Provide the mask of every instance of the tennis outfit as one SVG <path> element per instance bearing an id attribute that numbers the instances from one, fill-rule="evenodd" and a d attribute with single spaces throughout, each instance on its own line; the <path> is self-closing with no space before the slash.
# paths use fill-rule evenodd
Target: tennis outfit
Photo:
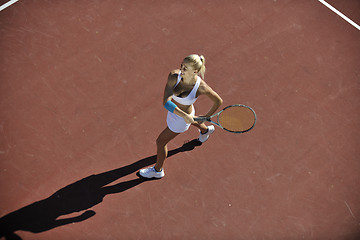
<path id="1" fill-rule="evenodd" d="M 184 132 L 188 130 L 191 124 L 186 123 L 184 119 L 174 113 L 172 113 L 168 111 L 167 118 L 167 125 L 170 130 L 176 133 L 180 133 Z M 192 111 L 190 114 L 191 116 L 195 116 L 195 109 L 193 105 L 197 99 L 196 94 L 201 82 L 201 78 L 197 75 L 197 80 L 193 88 L 187 97 L 182 98 L 174 95 L 173 94 L 172 99 L 179 103 L 183 105 L 188 105 L 186 106 L 192 105 Z M 174 88 L 178 85 L 181 80 L 181 74 L 179 73 L 178 75 L 177 82 Z"/>
<path id="2" fill-rule="evenodd" d="M 188 130 L 191 124 L 187 124 L 183 118 L 169 111 L 168 110 L 167 121 L 167 125 L 170 130 L 176 133 L 180 133 L 184 132 Z M 178 103 L 183 105 L 192 106 L 192 111 L 190 114 L 191 116 L 195 116 L 195 110 L 193 105 L 197 99 L 196 94 L 201 82 L 201 78 L 198 76 L 195 84 L 189 95 L 187 97 L 183 98 L 173 95 L 172 98 L 174 100 Z M 140 176 L 147 178 L 162 178 L 165 174 L 163 169 L 159 172 L 155 170 L 155 167 L 148 167 L 139 171 Z M 210 125 L 207 132 L 203 134 L 200 131 L 200 135 L 198 139 L 201 143 L 205 142 L 209 137 L 209 135 L 213 133 L 215 129 L 213 125 Z M 179 72 L 176 84 L 174 88 L 178 85 L 181 80 L 181 76 Z"/>

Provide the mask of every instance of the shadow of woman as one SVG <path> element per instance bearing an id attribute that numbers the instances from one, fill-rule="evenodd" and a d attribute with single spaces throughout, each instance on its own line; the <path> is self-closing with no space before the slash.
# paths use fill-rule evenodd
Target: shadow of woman
<path id="1" fill-rule="evenodd" d="M 148 179 L 138 178 L 128 181 L 123 182 L 110 186 L 107 185 L 121 178 L 137 171 L 156 162 L 156 155 L 139 160 L 129 165 L 116 169 L 95 175 L 91 175 L 69 185 L 59 190 L 49 197 L 31 204 L 8 214 L 0 218 L 0 238 L 4 236 L 7 240 L 14 239 L 21 239 L 15 232 L 21 230 L 36 233 L 43 232 L 61 226 L 72 223 L 83 221 L 95 215 L 94 211 L 88 209 L 102 202 L 104 197 L 109 194 L 120 193 L 136 186 L 146 181 L 152 181 Z M 169 157 L 178 153 L 192 150 L 197 146 L 201 146 L 200 142 L 195 139 L 176 149 L 169 151 L 168 156 Z M 61 216 L 76 212 L 82 211 L 88 210 L 76 217 L 57 219 Z"/>

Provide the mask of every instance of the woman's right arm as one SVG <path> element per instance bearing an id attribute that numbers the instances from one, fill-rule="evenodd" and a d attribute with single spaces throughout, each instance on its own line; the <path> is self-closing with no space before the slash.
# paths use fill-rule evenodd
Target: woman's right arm
<path id="1" fill-rule="evenodd" d="M 163 104 L 164 106 L 166 102 L 171 101 L 173 93 L 173 90 L 175 85 L 177 81 L 177 74 L 173 71 L 169 74 L 167 83 L 165 87 L 163 98 Z"/>
<path id="2" fill-rule="evenodd" d="M 176 83 L 178 74 L 173 71 L 169 74 L 167 83 L 165 87 L 163 99 L 163 104 L 165 108 L 167 102 L 172 100 L 173 90 Z M 186 113 L 176 106 L 172 112 L 184 119 L 186 123 L 193 123 L 194 121 L 193 117 L 189 114 Z"/>

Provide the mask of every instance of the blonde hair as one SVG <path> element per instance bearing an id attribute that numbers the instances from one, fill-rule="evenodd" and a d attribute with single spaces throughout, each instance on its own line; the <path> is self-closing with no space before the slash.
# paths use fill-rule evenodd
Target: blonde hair
<path id="1" fill-rule="evenodd" d="M 205 71 L 206 70 L 205 65 L 205 59 L 203 55 L 194 54 L 188 55 L 190 56 L 185 57 L 184 62 L 190 63 L 194 70 L 198 70 L 202 79 L 204 79 Z"/>

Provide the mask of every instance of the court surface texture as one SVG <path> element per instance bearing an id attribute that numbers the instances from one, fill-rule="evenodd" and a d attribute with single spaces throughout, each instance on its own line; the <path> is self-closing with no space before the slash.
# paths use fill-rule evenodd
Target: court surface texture
<path id="1" fill-rule="evenodd" d="M 298 240 L 302 239 L 327 240 L 354 240 L 360 238 L 360 149 L 360 30 L 318 0 L 171 1 L 143 0 L 71 1 L 19 0 L 0 12 L 0 239 L 42 240 L 73 239 L 188 239 Z M 156 158 L 156 138 L 166 125 L 166 111 L 161 104 L 168 72 L 179 67 L 183 58 L 192 53 L 204 54 L 206 61 L 205 81 L 224 99 L 223 107 L 233 104 L 244 104 L 252 107 L 258 115 L 255 128 L 245 134 L 232 134 L 217 128 L 206 143 L 197 145 L 198 130 L 192 128 L 169 143 L 170 156 L 165 163 L 165 177 L 160 180 L 145 181 L 137 176 L 139 169 L 153 165 Z M 360 2 L 356 0 L 327 0 L 329 4 L 355 23 L 360 24 Z M 200 97 L 195 105 L 197 115 L 205 114 L 213 103 L 205 97 Z"/>

